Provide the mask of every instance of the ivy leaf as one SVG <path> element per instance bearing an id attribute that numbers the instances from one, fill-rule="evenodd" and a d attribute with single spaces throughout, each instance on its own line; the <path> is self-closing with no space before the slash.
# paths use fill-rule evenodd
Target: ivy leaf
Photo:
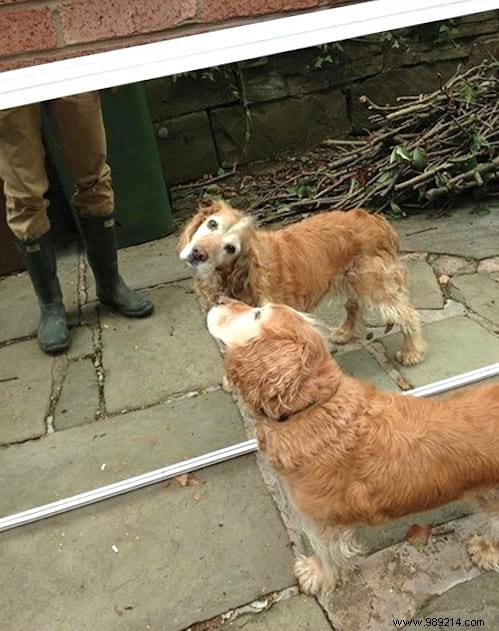
<path id="1" fill-rule="evenodd" d="M 392 179 L 392 173 L 388 171 L 386 171 L 382 173 L 381 174 L 377 179 L 377 182 L 381 184 L 387 182 Z"/>
<path id="2" fill-rule="evenodd" d="M 446 180 L 442 174 L 438 173 L 437 173 L 435 177 L 435 183 L 437 187 L 442 187 L 446 186 Z"/>
<path id="3" fill-rule="evenodd" d="M 469 104 L 474 102 L 475 100 L 475 93 L 472 86 L 468 83 L 466 83 L 461 92 L 461 97 L 465 102 Z"/>
<path id="4" fill-rule="evenodd" d="M 407 148 L 402 145 L 397 145 L 392 151 L 390 158 L 390 163 L 400 163 L 405 161 L 407 162 L 411 162 L 411 156 Z"/>
<path id="5" fill-rule="evenodd" d="M 414 166 L 418 169 L 422 171 L 424 170 L 428 163 L 428 157 L 427 153 L 425 149 L 421 147 L 416 147 L 412 153 L 412 162 Z"/>
<path id="6" fill-rule="evenodd" d="M 477 160 L 475 156 L 466 159 L 463 166 L 463 172 L 469 171 L 475 168 L 478 164 Z"/>
<path id="7" fill-rule="evenodd" d="M 387 214 L 391 217 L 396 219 L 406 217 L 406 214 L 400 207 L 396 202 L 392 201 L 390 203 L 390 208 L 387 212 Z"/>
<path id="8" fill-rule="evenodd" d="M 489 207 L 485 206 L 481 206 L 477 208 L 475 212 L 480 216 L 485 216 L 489 215 L 491 211 Z"/>
<path id="9" fill-rule="evenodd" d="M 309 196 L 310 191 L 309 187 L 305 184 L 298 184 L 298 185 L 288 188 L 288 194 L 293 195 L 303 199 L 304 198 Z"/>
<path id="10" fill-rule="evenodd" d="M 483 147 L 489 147 L 490 145 L 489 143 L 483 135 L 479 133 L 474 133 L 471 137 L 469 148 L 470 146 L 470 151 L 475 152 L 479 151 Z"/>

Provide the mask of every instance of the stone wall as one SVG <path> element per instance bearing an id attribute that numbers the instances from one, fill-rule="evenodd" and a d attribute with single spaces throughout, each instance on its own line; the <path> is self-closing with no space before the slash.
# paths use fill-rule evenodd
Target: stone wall
<path id="1" fill-rule="evenodd" d="M 147 43 L 256 20 L 264 16 L 279 16 L 287 13 L 331 7 L 370 0 L 0 0 L 0 71 L 129 46 Z"/>
<path id="2" fill-rule="evenodd" d="M 243 163 L 313 146 L 327 136 L 343 137 L 360 134 L 369 126 L 368 111 L 358 98 L 364 94 L 381 104 L 394 102 L 401 95 L 412 95 L 437 89 L 442 81 L 453 75 L 460 64 L 469 65 L 477 63 L 490 54 L 499 55 L 499 10 L 463 18 L 354 40 L 277 55 L 201 72 L 147 82 L 148 99 L 166 174 L 171 184 L 186 181 Z"/>

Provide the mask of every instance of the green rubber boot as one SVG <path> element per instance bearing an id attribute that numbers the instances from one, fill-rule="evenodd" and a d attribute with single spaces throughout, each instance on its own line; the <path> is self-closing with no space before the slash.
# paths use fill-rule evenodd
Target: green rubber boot
<path id="1" fill-rule="evenodd" d="M 88 260 L 96 281 L 97 297 L 101 302 L 114 308 L 123 315 L 130 317 L 147 317 L 154 311 L 154 303 L 128 287 L 118 272 L 117 243 L 114 220 L 112 215 L 105 217 L 80 217 L 80 225 Z"/>
<path id="2" fill-rule="evenodd" d="M 25 262 L 27 270 L 39 301 L 40 311 L 40 317 L 37 335 L 40 348 L 45 352 L 51 354 L 61 352 L 69 347 L 70 341 L 61 289 L 57 276 L 55 252 L 48 232 L 47 233 L 37 240 L 26 242 L 15 240 Z"/>

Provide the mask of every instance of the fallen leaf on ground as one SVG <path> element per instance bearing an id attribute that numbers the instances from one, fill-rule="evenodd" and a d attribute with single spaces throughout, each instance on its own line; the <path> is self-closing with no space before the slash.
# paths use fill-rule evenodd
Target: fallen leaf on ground
<path id="1" fill-rule="evenodd" d="M 199 480 L 193 475 L 195 474 L 187 473 L 175 477 L 176 481 L 183 487 L 190 486 L 194 486 L 198 484 L 199 484 Z"/>
<path id="2" fill-rule="evenodd" d="M 414 524 L 410 526 L 405 535 L 404 540 L 409 543 L 415 547 L 419 550 L 423 549 L 427 545 L 432 529 L 432 524 Z"/>
<path id="3" fill-rule="evenodd" d="M 442 274 L 439 278 L 438 280 L 439 284 L 443 285 L 447 285 L 449 282 L 450 278 L 448 275 Z"/>
<path id="4" fill-rule="evenodd" d="M 398 376 L 396 380 L 397 384 L 402 390 L 406 391 L 411 389 L 411 385 L 401 376 Z"/>

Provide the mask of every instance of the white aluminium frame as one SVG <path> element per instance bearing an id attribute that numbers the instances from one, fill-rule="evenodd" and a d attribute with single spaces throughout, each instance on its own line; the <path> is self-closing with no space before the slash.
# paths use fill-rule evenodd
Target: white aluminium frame
<path id="1" fill-rule="evenodd" d="M 165 41 L 106 52 L 0 73 L 0 109 L 4 109 L 89 91 L 151 79 L 308 47 L 420 24 L 478 13 L 499 8 L 499 0 L 371 0 L 366 2 L 275 19 L 262 20 L 254 23 L 171 39 Z M 257 449 L 256 440 L 249 440 L 210 453 L 48 504 L 0 518 L 0 532 L 59 514 L 153 484 L 160 481 L 253 452 Z M 499 374 L 498 363 L 415 389 L 409 393 L 418 396 L 429 396 L 464 386 Z"/>

